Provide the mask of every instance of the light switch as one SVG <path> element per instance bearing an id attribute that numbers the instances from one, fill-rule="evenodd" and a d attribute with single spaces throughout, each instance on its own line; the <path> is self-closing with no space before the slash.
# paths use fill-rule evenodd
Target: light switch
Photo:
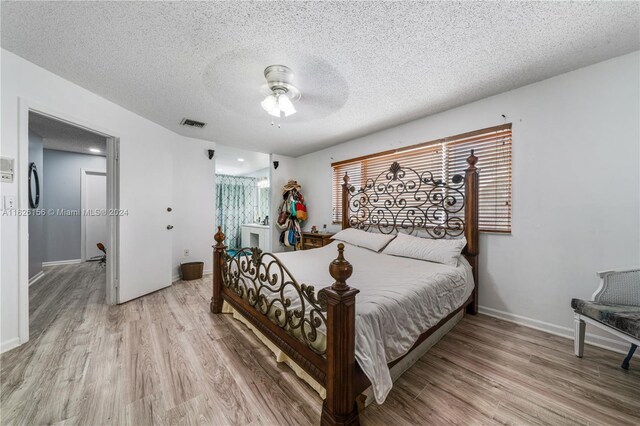
<path id="1" fill-rule="evenodd" d="M 0 157 L 0 181 L 6 183 L 12 183 L 14 179 L 13 180 L 14 174 L 14 158 Z"/>
<path id="2" fill-rule="evenodd" d="M 4 196 L 4 207 L 7 211 L 8 210 L 16 209 L 16 197 L 14 196 Z"/>

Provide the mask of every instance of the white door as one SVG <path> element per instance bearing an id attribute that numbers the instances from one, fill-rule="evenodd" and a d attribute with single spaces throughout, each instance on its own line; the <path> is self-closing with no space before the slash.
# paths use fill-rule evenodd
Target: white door
<path id="1" fill-rule="evenodd" d="M 173 210 L 182 206 L 172 206 L 173 194 L 173 178 L 172 141 L 145 135 L 129 143 L 120 142 L 118 159 L 119 167 L 119 198 L 118 202 L 120 213 L 118 229 L 119 251 L 117 303 L 123 303 L 171 285 L 172 280 L 172 234 L 180 231 L 180 227 L 173 222 Z M 186 206 L 183 208 L 197 208 L 197 206 Z M 172 225 L 177 225 L 174 231 Z"/>
<path id="2" fill-rule="evenodd" d="M 106 212 L 107 200 L 106 192 L 107 188 L 106 172 L 98 172 L 84 170 L 84 184 L 82 188 L 82 204 L 84 211 L 83 218 L 84 216 L 82 235 L 83 240 L 82 245 L 83 251 L 82 260 L 86 261 L 103 254 L 97 247 L 98 242 L 108 246 L 108 227 L 107 216 L 102 212 Z"/>

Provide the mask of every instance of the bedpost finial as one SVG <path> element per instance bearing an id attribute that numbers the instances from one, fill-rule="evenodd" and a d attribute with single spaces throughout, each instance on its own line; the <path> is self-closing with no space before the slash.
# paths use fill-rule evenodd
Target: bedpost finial
<path id="1" fill-rule="evenodd" d="M 353 269 L 352 265 L 344 258 L 344 243 L 338 243 L 338 256 L 330 265 L 329 270 L 331 275 L 336 281 L 331 288 L 336 291 L 340 292 L 350 289 L 346 282 L 347 279 L 352 275 Z"/>
<path id="2" fill-rule="evenodd" d="M 349 177 L 347 172 L 345 172 L 345 175 L 343 177 L 343 181 L 346 186 L 349 186 L 349 183 L 350 177 Z"/>
<path id="3" fill-rule="evenodd" d="M 474 149 L 471 149 L 470 155 L 469 156 L 466 160 L 469 166 L 467 170 L 472 170 L 476 168 L 475 166 L 479 158 L 474 155 Z"/>
<path id="4" fill-rule="evenodd" d="M 217 243 L 217 246 L 223 246 L 223 243 L 226 237 L 222 230 L 221 226 L 218 226 L 218 232 L 214 235 L 214 239 Z"/>

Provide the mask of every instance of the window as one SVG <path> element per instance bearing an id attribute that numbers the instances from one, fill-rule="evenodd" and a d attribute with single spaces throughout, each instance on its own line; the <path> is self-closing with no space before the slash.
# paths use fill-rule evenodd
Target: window
<path id="1" fill-rule="evenodd" d="M 347 172 L 351 184 L 357 188 L 361 187 L 367 178 L 374 178 L 387 169 L 392 162 L 396 161 L 405 167 L 410 167 L 418 172 L 431 171 L 436 179 L 446 179 L 456 174 L 463 174 L 467 167 L 466 159 L 472 148 L 479 159 L 477 165 L 480 170 L 479 191 L 479 231 L 511 233 L 511 209 L 512 143 L 511 124 L 507 124 L 398 149 L 333 163 L 332 196 L 333 218 L 334 223 L 341 223 L 341 204 L 343 176 Z"/>

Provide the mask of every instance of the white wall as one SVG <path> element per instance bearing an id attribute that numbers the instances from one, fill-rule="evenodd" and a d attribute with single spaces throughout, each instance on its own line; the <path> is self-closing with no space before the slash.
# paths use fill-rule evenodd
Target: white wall
<path id="1" fill-rule="evenodd" d="M 191 149 L 190 144 L 198 144 L 193 140 L 182 137 L 21 58 L 5 50 L 1 49 L 1 134 L 0 155 L 14 158 L 18 158 L 18 98 L 22 97 L 82 121 L 107 129 L 120 138 L 120 207 L 136 211 L 136 215 L 122 216 L 120 223 L 120 283 L 121 287 L 133 284 L 145 271 L 135 265 L 138 253 L 131 252 L 131 248 L 145 241 L 144 227 L 139 226 L 142 221 L 149 220 L 149 214 L 146 210 L 145 196 L 148 192 L 150 183 L 145 178 L 145 171 L 157 166 L 159 157 L 171 156 L 182 150 L 178 164 L 197 164 L 201 157 L 200 147 Z M 3 216 L 0 221 L 0 278 L 1 320 L 0 335 L 1 349 L 6 350 L 19 344 L 18 317 L 19 313 L 18 254 L 18 218 L 14 216 Z M 183 241 L 193 241 L 190 247 L 193 252 L 203 256 L 210 249 L 211 241 L 204 242 L 209 228 L 214 214 L 213 202 L 200 192 L 195 200 L 185 195 L 179 202 L 190 204 L 200 209 L 180 235 Z M 192 184 L 199 185 L 209 178 L 206 166 L 196 168 L 201 172 L 177 170 L 170 159 L 170 166 L 165 172 L 178 182 L 175 189 L 177 194 L 184 181 L 182 172 L 189 173 Z M 18 180 L 27 178 L 23 176 L 17 176 L 13 183 L 1 183 L 0 190 L 2 195 L 18 196 Z M 174 194 L 172 186 L 156 189 L 169 192 L 171 198 Z M 174 269 L 180 262 L 173 251 L 172 263 Z M 155 247 L 147 245 L 146 250 L 153 251 Z M 176 224 L 180 226 L 180 219 L 175 218 Z M 193 156 L 193 161 L 189 161 L 189 156 Z"/>
<path id="2" fill-rule="evenodd" d="M 215 159 L 208 160 L 207 149 L 215 149 L 215 143 L 198 139 L 184 138 L 183 142 L 174 146 L 173 161 L 174 178 L 172 211 L 173 217 L 173 258 L 178 260 L 173 269 L 173 280 L 179 279 L 179 266 L 181 262 L 204 261 L 204 274 L 212 273 L 212 245 L 216 243 L 213 238 L 215 231 Z M 184 249 L 189 249 L 189 257 L 184 256 Z"/>
<path id="3" fill-rule="evenodd" d="M 596 271 L 607 269 L 640 265 L 640 116 L 639 53 L 636 52 L 438 114 L 379 132 L 295 159 L 297 176 L 302 182 L 309 213 L 309 224 L 331 223 L 331 162 L 471 131 L 504 123 L 501 113 L 513 124 L 513 226 L 511 235 L 480 234 L 480 301 L 483 311 L 563 335 L 572 335 L 572 311 L 569 304 L 572 297 L 588 298 L 597 286 Z M 590 335 L 590 341 L 623 349 L 614 342 Z"/>

